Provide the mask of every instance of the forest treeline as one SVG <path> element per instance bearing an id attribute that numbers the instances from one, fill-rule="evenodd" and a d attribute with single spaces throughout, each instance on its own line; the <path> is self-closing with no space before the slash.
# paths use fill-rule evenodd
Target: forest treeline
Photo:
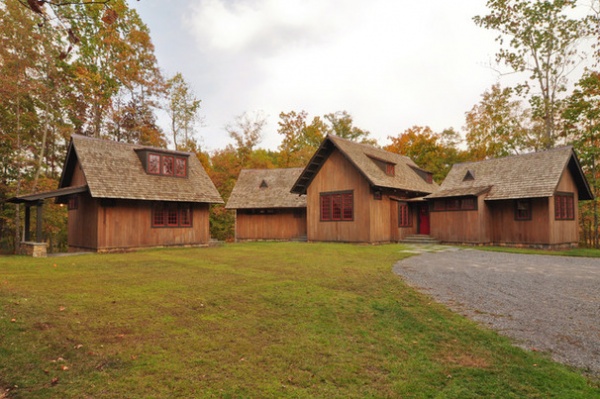
<path id="1" fill-rule="evenodd" d="M 596 198 L 600 193 L 600 95 L 599 0 L 583 5 L 569 0 L 488 0 L 488 14 L 473 17 L 475 25 L 498 32 L 496 60 L 498 69 L 524 77 L 522 82 L 507 87 L 497 83 L 488 88 L 465 114 L 465 123 L 460 132 L 451 127 L 442 131 L 434 131 L 427 126 L 415 126 L 388 137 L 388 143 L 378 143 L 369 132 L 354 125 L 352 116 L 347 111 L 336 111 L 320 116 L 310 116 L 305 110 L 281 110 L 277 128 L 282 142 L 275 151 L 259 148 L 266 120 L 261 114 L 248 112 L 235 118 L 224 130 L 232 142 L 224 148 L 208 152 L 203 150 L 198 129 L 202 104 L 181 72 L 166 77 L 159 67 L 148 28 L 125 0 L 88 2 L 44 3 L 16 0 L 1 0 L 0 9 L 0 251 L 12 252 L 23 230 L 23 208 L 2 201 L 15 196 L 56 189 L 70 136 L 74 133 L 111 140 L 178 149 L 196 153 L 226 202 L 241 168 L 303 167 L 325 136 L 330 133 L 409 156 L 421 167 L 432 172 L 436 181 L 441 182 L 453 164 L 546 149 L 565 144 L 574 146 Z M 48 200 L 45 207 L 44 236 L 54 250 L 64 250 L 66 245 L 66 210 Z M 580 204 L 582 243 L 599 248 L 599 212 L 597 199 Z M 224 241 L 233 237 L 234 215 L 221 206 L 211 208 L 211 235 Z M 168 116 L 169 126 L 160 126 L 156 118 L 160 111 Z"/>

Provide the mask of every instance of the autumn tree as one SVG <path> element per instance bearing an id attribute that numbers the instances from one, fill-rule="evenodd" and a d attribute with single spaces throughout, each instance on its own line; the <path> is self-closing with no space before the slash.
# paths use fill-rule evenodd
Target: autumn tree
<path id="1" fill-rule="evenodd" d="M 479 26 L 500 32 L 496 39 L 501 48 L 496 55 L 496 62 L 504 64 L 515 72 L 528 72 L 528 80 L 516 87 L 517 91 L 528 97 L 533 112 L 532 116 L 543 121 L 542 145 L 545 149 L 554 146 L 558 137 L 557 122 L 561 112 L 562 102 L 567 85 L 567 78 L 569 74 L 585 55 L 579 45 L 581 39 L 589 34 L 596 21 L 591 17 L 576 19 L 569 16 L 576 6 L 576 0 L 487 0 L 488 15 L 474 17 L 475 23 Z"/>
<path id="2" fill-rule="evenodd" d="M 581 206 L 581 215 L 584 239 L 591 247 L 600 248 L 600 229 L 599 222 L 600 218 L 598 205 L 600 193 L 600 71 L 589 71 L 579 81 L 576 88 L 567 101 L 567 106 L 563 114 L 566 126 L 566 131 L 570 133 L 582 166 L 590 183 L 595 199 Z"/>
<path id="3" fill-rule="evenodd" d="M 167 81 L 167 101 L 166 110 L 171 123 L 171 134 L 175 149 L 184 149 L 190 146 L 191 142 L 195 142 L 194 137 L 194 128 L 199 119 L 198 112 L 200 108 L 201 100 L 197 99 L 192 89 L 186 81 L 181 73 L 177 73 L 172 78 Z"/>
<path id="4" fill-rule="evenodd" d="M 499 84 L 495 84 L 487 91 L 482 94 L 482 100 L 466 113 L 466 142 L 473 158 L 479 160 L 501 157 L 513 154 L 517 154 L 522 151 L 533 148 L 536 140 L 532 138 L 534 133 L 533 124 L 530 120 L 527 111 L 522 108 L 519 100 L 513 99 L 513 88 L 501 88 Z"/>
<path id="5" fill-rule="evenodd" d="M 282 141 L 279 147 L 280 157 L 280 165 L 283 167 L 304 167 L 308 162 L 323 140 L 328 128 L 320 117 L 314 117 L 311 123 L 307 125 L 307 111 L 301 111 L 299 112 L 291 111 L 287 113 L 281 112 L 279 116 L 280 117 L 278 133 L 283 136 Z"/>
<path id="6" fill-rule="evenodd" d="M 394 137 L 389 135 L 390 144 L 384 147 L 385 150 L 391 152 L 407 156 L 411 159 L 420 167 L 431 172 L 435 181 L 441 182 L 446 176 L 453 164 L 466 160 L 466 154 L 458 149 L 459 139 L 458 133 L 452 129 L 447 129 L 440 133 L 433 132 L 430 127 L 414 126 Z"/>
<path id="7" fill-rule="evenodd" d="M 326 114 L 324 118 L 327 124 L 327 134 L 331 134 L 354 141 L 366 144 L 377 145 L 376 140 L 369 138 L 370 132 L 354 126 L 352 116 L 346 111 L 338 111 L 338 112 Z"/>

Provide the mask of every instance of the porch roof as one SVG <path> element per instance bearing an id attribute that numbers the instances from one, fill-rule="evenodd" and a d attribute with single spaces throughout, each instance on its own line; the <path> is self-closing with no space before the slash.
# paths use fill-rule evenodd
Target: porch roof
<path id="1" fill-rule="evenodd" d="M 60 188 L 55 190 L 13 197 L 6 200 L 6 202 L 18 204 L 23 203 L 31 203 L 50 198 L 57 198 L 57 202 L 61 203 L 60 199 L 74 194 L 81 193 L 88 191 L 88 185 L 84 185 L 82 186 L 75 186 Z"/>

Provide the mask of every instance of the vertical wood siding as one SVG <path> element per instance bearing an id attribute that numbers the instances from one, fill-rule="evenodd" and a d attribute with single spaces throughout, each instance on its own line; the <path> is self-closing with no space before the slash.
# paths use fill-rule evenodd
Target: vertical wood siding
<path id="1" fill-rule="evenodd" d="M 289 240 L 307 236 L 307 231 L 306 210 L 302 209 L 294 210 L 292 209 L 273 214 L 247 214 L 238 211 L 236 215 L 236 240 Z"/>
<path id="2" fill-rule="evenodd" d="M 371 242 L 370 203 L 372 196 L 369 185 L 359 171 L 335 148 L 313 180 L 307 190 L 307 237 L 309 241 Z M 353 221 L 334 221 L 320 222 L 320 193 L 353 190 L 354 210 L 354 216 Z"/>
<path id="3" fill-rule="evenodd" d="M 578 192 L 576 184 L 568 168 L 565 168 L 556 190 L 557 193 L 573 193 L 574 197 L 574 220 L 555 220 L 555 196 L 550 201 L 549 208 L 550 230 L 550 240 L 551 244 L 577 244 L 579 241 L 579 221 Z"/>

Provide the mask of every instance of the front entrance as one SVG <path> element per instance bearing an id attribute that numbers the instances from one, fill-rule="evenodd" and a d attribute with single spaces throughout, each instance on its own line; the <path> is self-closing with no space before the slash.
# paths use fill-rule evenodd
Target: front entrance
<path id="1" fill-rule="evenodd" d="M 418 220 L 417 233 L 419 234 L 430 235 L 430 227 L 429 208 L 428 204 L 420 204 L 418 207 Z"/>

